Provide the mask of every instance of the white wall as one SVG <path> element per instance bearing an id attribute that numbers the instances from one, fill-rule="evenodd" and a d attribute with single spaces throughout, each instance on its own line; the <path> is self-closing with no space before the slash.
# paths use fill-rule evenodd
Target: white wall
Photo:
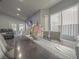
<path id="1" fill-rule="evenodd" d="M 16 19 L 12 17 L 6 15 L 0 14 L 0 28 L 10 28 L 10 24 L 24 24 L 25 22 L 18 19 Z"/>

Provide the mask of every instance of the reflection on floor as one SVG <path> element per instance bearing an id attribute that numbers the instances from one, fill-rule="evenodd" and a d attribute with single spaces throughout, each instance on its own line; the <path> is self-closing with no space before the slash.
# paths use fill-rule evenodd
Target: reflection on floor
<path id="1" fill-rule="evenodd" d="M 55 55 L 52 55 L 52 57 L 50 57 L 50 55 L 47 56 L 46 54 L 49 54 L 46 51 L 43 50 L 43 52 L 41 52 L 41 49 L 43 48 L 37 46 L 39 46 L 32 41 L 28 39 L 25 39 L 25 40 L 19 40 L 17 41 L 17 49 L 16 49 L 16 59 L 61 59 L 55 56 Z M 43 53 L 46 53 L 46 54 L 43 54 Z M 40 48 L 41 48 L 41 49 Z"/>
<path id="2" fill-rule="evenodd" d="M 44 39 L 34 40 L 24 37 L 20 37 L 16 38 L 16 44 L 15 57 L 17 59 L 76 59 L 76 54 L 74 49 L 68 47 L 55 43 L 52 42 Z"/>

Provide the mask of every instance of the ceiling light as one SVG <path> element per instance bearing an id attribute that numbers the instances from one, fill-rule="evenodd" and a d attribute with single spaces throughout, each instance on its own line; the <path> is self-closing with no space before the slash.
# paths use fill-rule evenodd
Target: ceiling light
<path id="1" fill-rule="evenodd" d="M 23 2 L 25 0 L 20 0 L 18 1 Z"/>
<path id="2" fill-rule="evenodd" d="M 21 15 L 17 13 L 17 16 Z"/>
<path id="3" fill-rule="evenodd" d="M 21 11 L 21 9 L 19 8 L 16 9 L 19 11 Z"/>

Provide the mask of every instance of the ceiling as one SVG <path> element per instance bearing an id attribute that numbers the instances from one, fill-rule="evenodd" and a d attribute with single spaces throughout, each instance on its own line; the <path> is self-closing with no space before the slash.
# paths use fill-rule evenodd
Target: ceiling
<path id="1" fill-rule="evenodd" d="M 28 17 L 30 16 L 36 12 L 41 9 L 48 8 L 52 6 L 61 1 L 62 0 L 0 0 L 0 12 L 1 12 L 13 17 L 24 20 Z M 21 10 L 22 11 L 18 11 L 17 8 L 20 8 Z M 18 13 L 21 15 L 17 16 L 17 14 Z"/>

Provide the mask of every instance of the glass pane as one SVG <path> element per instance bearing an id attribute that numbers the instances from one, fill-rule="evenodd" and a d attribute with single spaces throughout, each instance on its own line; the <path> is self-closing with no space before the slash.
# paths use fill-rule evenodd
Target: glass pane
<path id="1" fill-rule="evenodd" d="M 59 25 L 60 27 L 61 23 L 61 13 L 57 13 L 52 15 L 51 16 L 50 20 L 51 26 L 51 31 L 58 32 L 60 31 Z"/>
<path id="2" fill-rule="evenodd" d="M 67 26 L 64 28 L 67 30 L 63 30 L 63 27 L 62 28 L 63 31 L 61 32 L 65 32 L 64 35 L 73 36 L 74 36 L 78 33 L 76 32 L 78 21 L 78 6 L 77 6 L 70 8 L 63 11 L 62 12 L 62 18 L 63 22 L 62 20 L 62 26 Z"/>
<path id="3" fill-rule="evenodd" d="M 24 33 L 25 29 L 25 25 L 23 24 L 19 24 L 19 35 L 22 35 Z"/>

